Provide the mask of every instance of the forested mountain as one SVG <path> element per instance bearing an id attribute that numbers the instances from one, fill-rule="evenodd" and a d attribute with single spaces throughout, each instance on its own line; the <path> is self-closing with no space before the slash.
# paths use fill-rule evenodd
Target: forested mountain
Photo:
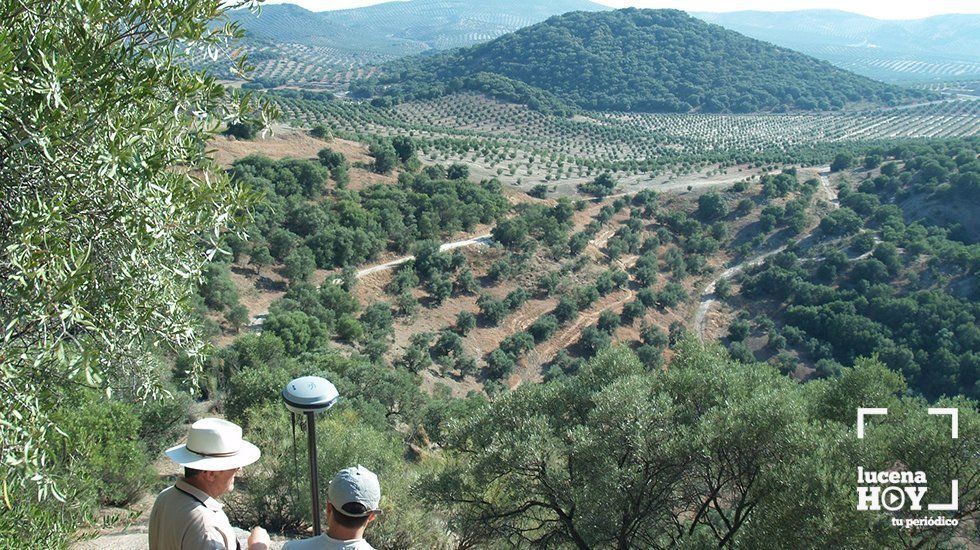
<path id="1" fill-rule="evenodd" d="M 656 112 L 737 112 L 839 109 L 856 102 L 891 104 L 921 96 L 921 92 L 909 91 L 855 75 L 799 53 L 774 46 L 704 22 L 676 10 L 643 10 L 631 9 L 593 13 L 571 12 L 482 44 L 425 58 L 417 57 L 393 62 L 381 76 L 354 91 L 371 93 L 371 82 L 381 85 L 376 90 L 394 98 L 429 98 L 461 90 L 472 90 L 550 111 L 581 109 Z"/>
<path id="2" fill-rule="evenodd" d="M 363 52 L 374 52 L 392 55 L 407 55 L 430 49 L 443 49 L 474 44 L 491 39 L 525 26 L 539 22 L 553 15 L 576 10 L 593 11 L 607 8 L 587 0 L 531 1 L 508 0 L 490 3 L 471 0 L 414 0 L 389 2 L 361 8 L 320 12 L 312 12 L 298 6 L 289 4 L 264 6 L 258 15 L 244 9 L 233 12 L 233 17 L 246 31 L 249 39 L 274 43 L 289 43 L 315 47 L 326 47 Z"/>
<path id="3" fill-rule="evenodd" d="M 964 14 L 949 14 L 914 20 L 898 21 L 876 19 L 848 12 L 832 10 L 803 10 L 786 12 L 743 11 L 723 13 L 693 13 L 696 17 L 757 39 L 802 52 L 830 62 L 837 66 L 871 78 L 897 82 L 914 82 L 971 79 L 980 78 L 980 15 Z"/>

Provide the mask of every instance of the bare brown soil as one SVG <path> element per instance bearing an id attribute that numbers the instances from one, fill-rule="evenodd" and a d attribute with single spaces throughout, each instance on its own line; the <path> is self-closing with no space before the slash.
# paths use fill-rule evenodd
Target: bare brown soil
<path id="1" fill-rule="evenodd" d="M 397 172 L 387 175 L 377 174 L 359 166 L 369 166 L 372 161 L 366 145 L 357 142 L 336 138 L 328 140 L 321 140 L 310 136 L 304 131 L 287 127 L 276 127 L 271 134 L 251 140 L 240 140 L 225 136 L 218 136 L 208 144 L 212 149 L 212 157 L 219 166 L 228 167 L 236 160 L 252 154 L 260 154 L 274 159 L 287 158 L 310 159 L 316 158 L 317 152 L 326 147 L 343 154 L 351 164 L 349 189 L 357 189 L 380 183 L 392 183 L 397 181 Z"/>

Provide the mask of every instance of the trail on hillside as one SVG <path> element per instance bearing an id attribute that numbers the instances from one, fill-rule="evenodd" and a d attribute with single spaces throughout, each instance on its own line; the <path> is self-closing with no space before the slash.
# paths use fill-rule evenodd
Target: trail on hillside
<path id="1" fill-rule="evenodd" d="M 777 248 L 758 255 L 726 269 L 719 274 L 708 283 L 701 294 L 701 300 L 692 321 L 693 327 L 699 339 L 703 342 L 707 314 L 713 305 L 718 301 L 715 291 L 717 283 L 725 279 L 730 279 L 746 269 L 760 264 L 767 258 L 785 250 L 788 245 L 785 244 Z M 823 193 L 831 209 L 839 208 L 839 202 L 836 191 L 831 187 L 829 179 L 829 167 L 817 167 L 820 184 L 820 189 Z M 819 224 L 814 224 L 801 234 L 801 238 L 796 243 L 801 244 L 812 237 Z"/>
<path id="2" fill-rule="evenodd" d="M 492 238 L 490 233 L 457 241 L 441 244 L 439 249 L 441 252 L 458 248 L 476 245 L 488 244 Z M 356 275 L 357 278 L 361 278 L 367 275 L 389 269 L 415 259 L 415 255 L 409 255 L 394 260 L 373 266 L 359 270 Z"/>
<path id="3" fill-rule="evenodd" d="M 695 179 L 689 180 L 682 178 L 656 186 L 654 190 L 664 192 L 685 192 L 688 187 L 694 188 L 709 188 L 732 183 L 745 178 L 745 174 L 719 179 L 711 179 L 707 180 Z M 487 233 L 463 239 L 444 243 L 440 245 L 440 252 L 463 247 L 488 244 L 493 241 L 491 233 Z M 356 274 L 357 279 L 376 273 L 388 270 L 416 258 L 412 255 L 408 255 L 390 261 L 360 269 Z M 268 314 L 268 309 L 262 310 L 250 311 L 250 321 L 245 330 L 259 330 Z M 636 191 L 618 193 L 604 197 L 597 197 L 586 200 L 603 202 L 608 199 L 634 195 Z M 589 243 L 594 251 L 604 255 L 599 249 L 595 241 Z M 341 278 L 326 279 L 335 284 L 341 284 Z M 835 195 L 826 183 L 826 191 L 829 196 Z M 826 166 L 818 170 L 830 170 Z M 835 197 L 831 200 L 836 201 Z"/>
<path id="4" fill-rule="evenodd" d="M 737 175 L 729 178 L 706 180 L 687 180 L 683 179 L 662 184 L 655 187 L 655 191 L 686 191 L 688 186 L 693 188 L 706 187 L 712 187 L 734 183 L 745 178 L 745 175 Z M 440 252 L 457 248 L 491 243 L 492 238 L 490 233 L 440 245 Z M 356 277 L 361 278 L 367 275 L 393 268 L 415 258 L 413 255 L 409 255 L 380 264 L 362 269 L 358 271 Z M 602 234 L 589 244 L 598 251 L 615 232 L 609 231 Z M 634 195 L 637 191 L 632 191 L 588 199 L 597 202 L 603 202 L 608 199 Z"/>

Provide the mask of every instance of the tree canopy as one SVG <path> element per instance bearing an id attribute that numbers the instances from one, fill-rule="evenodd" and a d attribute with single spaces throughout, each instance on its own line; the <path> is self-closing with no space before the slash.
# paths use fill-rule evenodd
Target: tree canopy
<path id="1" fill-rule="evenodd" d="M 854 463 L 885 471 L 899 456 L 909 468 L 928 470 L 930 485 L 948 494 L 949 478 L 970 478 L 970 487 L 959 486 L 961 509 L 952 515 L 964 518 L 975 510 L 977 441 L 952 440 L 925 414 L 926 402 L 900 397 L 905 387 L 901 376 L 870 360 L 860 360 L 837 379 L 801 386 L 766 365 L 743 365 L 730 359 L 724 351 L 687 338 L 678 345 L 669 369 L 647 371 L 630 349 L 616 347 L 602 352 L 574 376 L 523 386 L 459 419 L 447 439 L 447 461 L 441 470 L 423 479 L 422 494 L 426 502 L 448 509 L 451 528 L 470 544 L 594 548 L 660 548 L 680 546 L 768 546 L 775 540 L 788 547 L 811 547 L 832 539 L 859 546 L 897 545 L 904 535 L 922 543 L 949 540 L 952 530 L 924 529 L 910 534 L 890 527 L 889 514 L 855 510 L 854 501 Z M 875 426 L 875 441 L 854 438 L 854 408 L 870 403 L 890 408 L 889 422 Z M 980 420 L 970 401 L 959 400 L 961 414 L 972 427 Z M 821 521 L 798 522 L 804 513 L 816 513 Z M 904 421 L 918 426 L 911 442 Z"/>
<path id="2" fill-rule="evenodd" d="M 5 321 L 0 345 L 0 399 L 5 421 L 0 423 L 5 485 L 40 479 L 42 494 L 49 486 L 47 453 L 60 437 L 49 412 L 79 386 L 107 390 L 124 386 L 143 398 L 159 387 L 154 353 L 180 350 L 192 356 L 200 352 L 204 343 L 189 300 L 203 264 L 216 254 L 219 235 L 240 219 L 251 201 L 246 190 L 212 167 L 205 144 L 222 124 L 252 117 L 249 95 L 234 96 L 213 78 L 189 68 L 184 48 L 215 48 L 239 34 L 235 27 L 210 26 L 233 6 L 220 1 L 84 2 L 0 3 L 0 194 L 0 315 Z"/>

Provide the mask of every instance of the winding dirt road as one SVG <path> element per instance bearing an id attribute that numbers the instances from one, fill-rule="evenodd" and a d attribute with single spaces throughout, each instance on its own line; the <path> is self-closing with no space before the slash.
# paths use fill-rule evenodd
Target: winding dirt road
<path id="1" fill-rule="evenodd" d="M 701 300 L 692 321 L 692 325 L 699 339 L 703 341 L 707 314 L 711 308 L 718 300 L 715 291 L 716 286 L 719 281 L 732 278 L 746 269 L 760 264 L 767 258 L 781 252 L 786 249 L 786 244 L 766 252 L 726 269 L 708 283 L 701 293 Z M 831 187 L 829 179 L 829 167 L 817 167 L 820 184 L 820 188 L 831 209 L 839 208 L 839 202 L 836 191 Z M 802 243 L 811 238 L 818 225 L 812 225 L 797 242 Z"/>

